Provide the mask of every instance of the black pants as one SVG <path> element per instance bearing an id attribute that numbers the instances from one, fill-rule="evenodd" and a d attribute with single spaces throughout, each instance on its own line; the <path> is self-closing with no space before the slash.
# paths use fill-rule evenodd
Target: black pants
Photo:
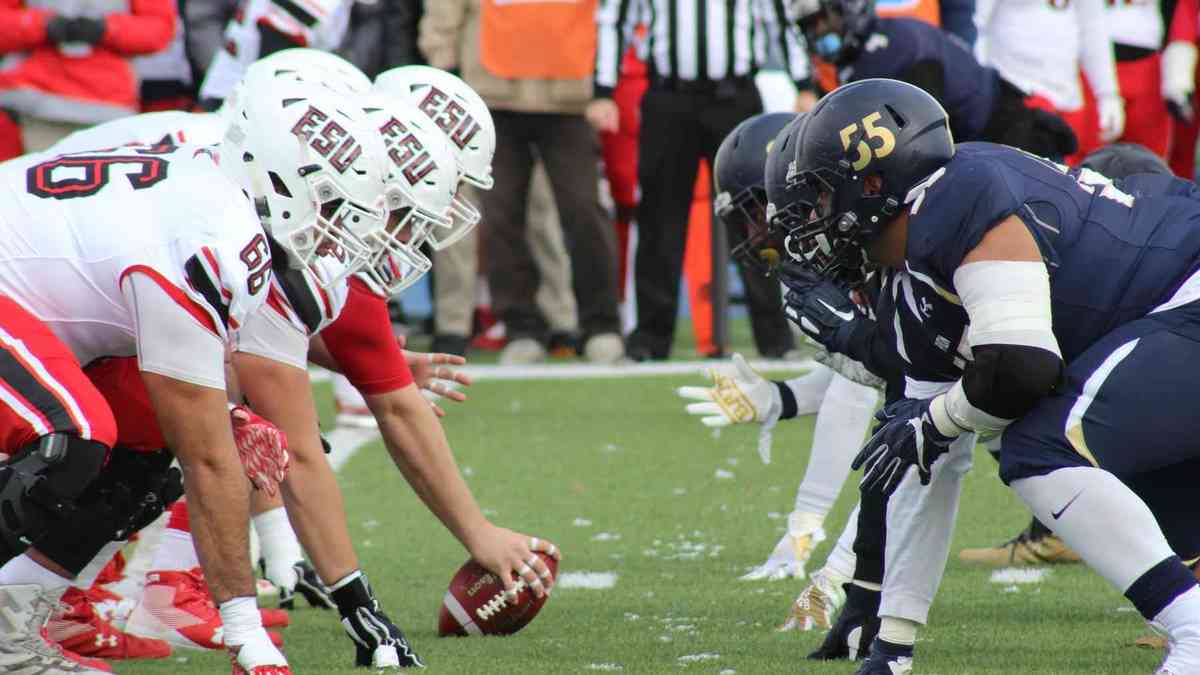
<path id="1" fill-rule="evenodd" d="M 482 193 L 483 231 L 481 258 L 487 276 L 495 310 L 505 323 L 509 339 L 527 337 L 544 340 L 549 328 L 534 299 L 541 280 L 526 239 L 526 208 L 535 155 L 542 160 L 547 172 L 572 268 L 572 282 L 578 309 L 580 331 L 584 339 L 598 333 L 620 333 L 617 301 L 615 233 L 598 200 L 598 143 L 594 132 L 581 115 L 517 112 L 498 110 L 492 111 L 497 133 L 497 148 L 493 163 L 494 188 Z"/>
<path id="2" fill-rule="evenodd" d="M 749 77 L 741 85 L 720 91 L 679 91 L 663 86 L 651 86 L 642 99 L 638 174 L 641 196 L 637 211 L 638 239 L 635 261 L 637 327 L 630 339 L 631 349 L 636 345 L 648 348 L 654 357 L 664 358 L 669 354 L 675 327 L 688 219 L 700 159 L 706 159 L 710 168 L 721 141 L 739 122 L 762 111 L 761 98 Z M 793 347 L 794 341 L 781 311 L 779 284 L 739 267 L 746 289 L 755 341 L 760 354 L 779 355 Z"/>

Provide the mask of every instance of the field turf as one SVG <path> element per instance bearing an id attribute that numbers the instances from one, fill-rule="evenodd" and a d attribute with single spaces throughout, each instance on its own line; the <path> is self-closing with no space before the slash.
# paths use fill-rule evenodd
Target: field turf
<path id="1" fill-rule="evenodd" d="M 578 673 L 612 671 L 636 673 L 853 673 L 852 663 L 814 663 L 803 658 L 822 639 L 819 633 L 775 633 L 802 581 L 739 583 L 737 576 L 762 561 L 780 536 L 807 458 L 813 417 L 803 418 L 777 427 L 774 463 L 762 466 L 755 452 L 756 429 L 740 428 L 715 434 L 684 414 L 673 387 L 702 381 L 697 375 L 566 381 L 483 381 L 469 389 L 470 401 L 452 407 L 444 423 L 468 481 L 487 514 L 497 523 L 554 540 L 565 552 L 559 572 L 615 573 L 616 583 L 611 589 L 560 588 L 526 631 L 509 638 L 437 639 L 436 616 L 446 584 L 467 555 L 417 500 L 378 443 L 365 444 L 341 471 L 350 527 L 363 563 L 387 611 L 406 631 L 433 673 Z M 1151 673 L 1161 654 L 1129 645 L 1147 629 L 1122 596 L 1083 566 L 1054 568 L 1042 584 L 1012 586 L 989 582 L 991 571 L 958 563 L 956 550 L 1003 541 L 1027 523 L 1027 513 L 996 478 L 994 461 L 980 450 L 967 483 L 945 583 L 917 646 L 916 672 L 926 675 L 1041 673 Z M 295 673 L 350 673 L 353 651 L 333 612 L 302 609 L 292 613 L 293 625 L 284 631 L 287 651 Z M 225 654 L 178 651 L 170 660 L 116 664 L 118 674 L 229 672 Z M 808 569 L 818 569 L 856 497 L 852 480 L 826 523 L 830 538 L 817 549 Z M 318 384 L 318 392 L 328 417 L 328 387 Z"/>

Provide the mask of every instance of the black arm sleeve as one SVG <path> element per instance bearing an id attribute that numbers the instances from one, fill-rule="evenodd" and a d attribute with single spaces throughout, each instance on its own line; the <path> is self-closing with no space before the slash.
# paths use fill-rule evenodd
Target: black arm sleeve
<path id="1" fill-rule="evenodd" d="M 862 320 L 855 328 L 850 339 L 846 355 L 862 364 L 873 374 L 890 383 L 903 376 L 903 362 L 890 339 L 878 329 L 878 323 L 873 320 Z"/>
<path id="2" fill-rule="evenodd" d="M 1063 361 L 1057 354 L 1044 349 L 1023 345 L 993 344 L 973 347 L 974 361 L 967 366 L 962 377 L 964 392 L 972 406 L 1001 419 L 1016 419 L 1025 415 L 1043 398 L 1058 386 L 1063 372 Z"/>

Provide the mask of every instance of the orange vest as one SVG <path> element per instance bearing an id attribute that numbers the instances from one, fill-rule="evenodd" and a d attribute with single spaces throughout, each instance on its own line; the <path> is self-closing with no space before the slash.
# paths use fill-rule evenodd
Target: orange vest
<path id="1" fill-rule="evenodd" d="M 940 28 L 940 12 L 938 0 L 879 0 L 876 4 L 876 14 L 881 17 L 891 18 L 900 17 L 906 17 L 921 20 Z"/>
<path id="2" fill-rule="evenodd" d="M 597 0 L 482 0 L 480 20 L 480 60 L 485 69 L 500 78 L 513 79 L 575 80 L 592 77 L 595 61 Z"/>

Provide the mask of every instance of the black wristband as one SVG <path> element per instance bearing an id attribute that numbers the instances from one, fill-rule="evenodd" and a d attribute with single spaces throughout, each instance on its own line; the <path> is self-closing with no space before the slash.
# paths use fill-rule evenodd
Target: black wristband
<path id="1" fill-rule="evenodd" d="M 779 390 L 782 403 L 782 410 L 779 420 L 795 418 L 798 413 L 798 405 L 793 392 L 787 384 L 783 381 L 771 381 Z"/>

